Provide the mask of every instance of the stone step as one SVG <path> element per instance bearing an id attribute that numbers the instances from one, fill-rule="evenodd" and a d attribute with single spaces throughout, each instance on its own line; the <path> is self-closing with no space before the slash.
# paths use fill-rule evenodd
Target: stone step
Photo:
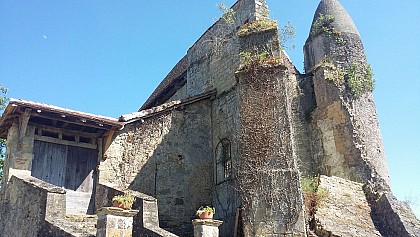
<path id="1" fill-rule="evenodd" d="M 84 237 L 95 236 L 97 228 L 96 229 L 97 219 L 98 219 L 96 215 L 66 215 L 66 220 L 73 224 L 77 227 L 78 231 L 75 231 L 76 236 Z"/>
<path id="2" fill-rule="evenodd" d="M 52 224 L 53 224 L 66 232 L 71 234 L 75 237 L 92 237 L 96 236 L 96 232 L 97 230 L 96 226 L 97 222 L 97 216 L 95 215 L 83 215 L 67 214 L 65 218 L 64 219 L 60 219 L 52 220 Z"/>
<path id="3" fill-rule="evenodd" d="M 66 214 L 66 220 L 73 222 L 81 222 L 94 223 L 96 224 L 98 218 L 97 215 L 86 215 L 88 214 L 83 215 L 71 214 Z"/>
<path id="4" fill-rule="evenodd" d="M 91 209 L 93 208 L 93 205 L 91 205 L 91 193 L 72 191 L 74 190 L 66 190 L 66 214 L 86 214 L 91 213 Z"/>

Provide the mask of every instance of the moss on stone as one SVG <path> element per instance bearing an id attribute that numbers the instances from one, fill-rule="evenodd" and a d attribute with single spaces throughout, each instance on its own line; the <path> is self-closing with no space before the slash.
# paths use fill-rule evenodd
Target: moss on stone
<path id="1" fill-rule="evenodd" d="M 252 34 L 259 33 L 271 30 L 276 30 L 277 28 L 277 21 L 275 21 L 267 19 L 263 19 L 261 20 L 256 20 L 245 24 L 238 30 L 237 35 L 240 37 L 244 37 Z"/>

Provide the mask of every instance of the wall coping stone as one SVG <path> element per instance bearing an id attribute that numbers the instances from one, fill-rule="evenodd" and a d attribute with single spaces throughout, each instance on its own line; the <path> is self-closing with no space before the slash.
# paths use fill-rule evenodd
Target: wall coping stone
<path id="1" fill-rule="evenodd" d="M 40 189 L 44 190 L 50 193 L 66 194 L 64 193 L 66 193 L 65 189 L 59 187 L 52 184 L 50 184 L 34 177 L 22 174 L 13 174 L 12 178 L 15 177 L 31 185 L 35 186 Z"/>
<path id="2" fill-rule="evenodd" d="M 193 219 L 192 222 L 194 226 L 202 225 L 218 227 L 219 226 L 223 223 L 223 221 L 210 219 Z"/>
<path id="3" fill-rule="evenodd" d="M 137 210 L 125 210 L 121 208 L 113 207 L 104 207 L 97 210 L 97 214 L 100 215 L 110 215 L 126 217 L 133 217 L 139 213 L 139 211 Z"/>

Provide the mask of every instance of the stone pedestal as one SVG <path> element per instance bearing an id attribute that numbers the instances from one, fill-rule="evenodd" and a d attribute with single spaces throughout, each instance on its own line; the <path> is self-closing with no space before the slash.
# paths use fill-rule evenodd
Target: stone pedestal
<path id="1" fill-rule="evenodd" d="M 98 217 L 97 230 L 96 237 L 132 237 L 133 221 L 133 217 L 140 211 L 136 210 L 125 210 L 120 208 L 110 207 L 105 207 L 98 210 L 97 213 Z"/>
<path id="2" fill-rule="evenodd" d="M 194 237 L 218 237 L 219 235 L 219 231 L 218 227 L 224 222 L 222 221 L 210 219 L 193 219 L 192 222 L 194 226 Z"/>

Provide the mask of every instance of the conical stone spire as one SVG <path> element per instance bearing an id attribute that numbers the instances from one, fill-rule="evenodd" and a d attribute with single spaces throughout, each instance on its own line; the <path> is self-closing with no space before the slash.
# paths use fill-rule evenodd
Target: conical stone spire
<path id="1" fill-rule="evenodd" d="M 334 16 L 334 21 L 330 24 L 334 29 L 340 32 L 351 33 L 359 35 L 359 33 L 351 17 L 350 16 L 338 0 L 321 0 L 315 13 L 314 18 L 312 23 L 311 32 L 317 19 L 318 19 L 321 14 L 325 16 L 330 15 Z"/>
<path id="2" fill-rule="evenodd" d="M 311 28 L 310 34 L 304 47 L 305 57 L 305 71 L 308 73 L 312 71 L 317 65 L 327 58 L 332 60 L 344 67 L 351 65 L 354 61 L 362 64 L 366 62 L 363 44 L 359 33 L 351 17 L 340 3 L 338 0 L 321 0 L 321 1 L 315 13 Z"/>
<path id="3" fill-rule="evenodd" d="M 349 84 L 351 70 L 359 76 L 352 79 L 361 85 L 361 80 L 371 81 L 367 73 L 369 66 L 367 62 L 362 41 L 358 31 L 352 19 L 338 0 L 321 0 L 315 13 L 310 34 L 304 47 L 305 59 L 305 72 L 313 74 L 314 93 L 317 107 L 313 114 L 312 123 L 319 128 L 323 147 L 318 154 L 323 154 L 320 159 L 324 169 L 324 174 L 336 176 L 359 182 L 372 182 L 384 189 L 389 189 L 390 183 L 389 175 L 373 97 L 371 91 L 367 89 L 356 97 L 353 93 L 354 85 Z M 363 82 L 367 88 L 369 83 Z"/>

